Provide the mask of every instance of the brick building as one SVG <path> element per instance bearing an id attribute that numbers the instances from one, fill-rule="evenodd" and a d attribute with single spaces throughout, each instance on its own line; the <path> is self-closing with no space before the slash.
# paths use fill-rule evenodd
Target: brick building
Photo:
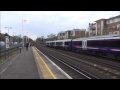
<path id="1" fill-rule="evenodd" d="M 89 36 L 95 36 L 96 34 L 96 23 L 89 23 L 88 32 L 89 30 Z"/>
<path id="2" fill-rule="evenodd" d="M 59 38 L 57 39 L 67 39 L 78 38 L 88 36 L 88 34 L 86 30 L 87 29 L 74 29 L 72 30 L 63 31 L 59 33 L 58 33 L 57 37 Z"/>
<path id="3" fill-rule="evenodd" d="M 115 34 L 119 34 L 120 32 L 120 15 L 106 19 L 101 19 L 94 21 L 97 22 L 93 24 L 89 24 L 89 34 L 90 36 L 95 35 L 102 35 Z"/>
<path id="4" fill-rule="evenodd" d="M 62 32 L 59 32 L 57 36 L 58 40 L 63 39 L 65 39 L 66 38 L 65 31 L 60 31 Z"/>
<path id="5" fill-rule="evenodd" d="M 86 29 L 74 29 L 70 31 L 70 37 L 66 37 L 69 38 L 76 38 L 85 37 L 86 35 Z"/>

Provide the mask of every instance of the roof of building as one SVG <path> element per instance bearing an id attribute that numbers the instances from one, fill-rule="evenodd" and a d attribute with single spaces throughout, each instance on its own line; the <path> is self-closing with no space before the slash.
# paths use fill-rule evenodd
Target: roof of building
<path id="1" fill-rule="evenodd" d="M 115 18 L 120 17 L 120 15 L 116 16 L 109 18 L 107 19 L 111 19 Z"/>
<path id="2" fill-rule="evenodd" d="M 103 20 L 108 20 L 106 19 L 102 19 L 104 18 L 97 20 L 95 22 Z"/>
<path id="3" fill-rule="evenodd" d="M 95 21 L 95 22 L 103 20 L 109 20 L 115 18 L 120 17 L 120 15 L 116 16 L 106 19 L 103 19 L 103 18 Z"/>

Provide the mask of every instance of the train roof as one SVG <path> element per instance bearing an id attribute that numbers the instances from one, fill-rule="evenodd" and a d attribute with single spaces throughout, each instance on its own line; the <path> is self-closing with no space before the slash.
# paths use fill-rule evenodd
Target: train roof
<path id="1" fill-rule="evenodd" d="M 54 42 L 62 42 L 67 41 L 71 41 L 73 39 L 65 39 L 63 40 L 57 40 Z"/>
<path id="2" fill-rule="evenodd" d="M 100 40 L 113 39 L 120 39 L 120 37 L 109 37 L 107 38 L 89 38 L 86 40 Z"/>
<path id="3" fill-rule="evenodd" d="M 116 37 L 120 37 L 120 34 L 116 34 L 118 35 L 108 35 L 96 36 L 88 37 L 91 38 L 105 38 Z"/>
<path id="4" fill-rule="evenodd" d="M 73 39 L 65 39 L 61 40 L 57 40 L 51 41 L 46 41 L 46 43 L 53 42 L 62 42 L 67 41 L 71 41 Z"/>
<path id="5" fill-rule="evenodd" d="M 90 37 L 86 39 L 88 40 L 94 40 L 107 39 L 120 39 L 120 35 L 105 35 L 104 36 L 100 36 Z"/>
<path id="6" fill-rule="evenodd" d="M 72 40 L 74 41 L 78 41 L 87 40 L 85 39 L 90 40 L 97 40 L 110 39 L 120 39 L 120 35 L 106 35 L 102 36 L 94 36 L 90 37 L 78 38 Z"/>
<path id="7" fill-rule="evenodd" d="M 48 41 L 45 42 L 60 42 L 69 41 L 73 40 L 71 41 L 76 41 L 89 40 L 97 40 L 110 39 L 120 39 L 120 34 L 118 35 L 108 35 L 98 36 L 86 37 L 73 39 L 66 39 L 60 40 Z"/>
<path id="8" fill-rule="evenodd" d="M 80 41 L 87 39 L 86 37 L 82 38 L 78 38 L 71 40 L 74 41 L 79 41 L 82 40 Z"/>

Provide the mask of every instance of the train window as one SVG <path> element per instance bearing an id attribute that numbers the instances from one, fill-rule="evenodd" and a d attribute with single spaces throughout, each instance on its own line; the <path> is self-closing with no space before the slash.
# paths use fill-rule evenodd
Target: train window
<path id="1" fill-rule="evenodd" d="M 120 47 L 120 40 L 104 40 L 106 41 L 102 41 L 102 45 L 100 46 L 107 47 Z"/>
<path id="2" fill-rule="evenodd" d="M 100 41 L 96 42 L 96 46 L 103 47 L 109 47 L 109 42 L 105 41 L 101 40 L 103 41 Z"/>
<path id="3" fill-rule="evenodd" d="M 99 41 L 95 40 L 93 41 L 89 41 L 87 42 L 87 46 L 94 46 L 99 47 L 103 45 L 101 45 L 102 41 Z"/>
<path id="4" fill-rule="evenodd" d="M 101 41 L 96 41 L 96 46 L 99 47 L 100 47 L 101 43 Z"/>
<path id="5" fill-rule="evenodd" d="M 74 41 L 74 45 L 81 46 L 82 46 L 82 41 Z"/>
<path id="6" fill-rule="evenodd" d="M 116 41 L 111 40 L 110 42 L 109 40 L 110 47 L 120 47 L 120 40 L 114 40 Z"/>
<path id="7" fill-rule="evenodd" d="M 65 42 L 65 45 L 69 45 L 69 42 Z"/>
<path id="8" fill-rule="evenodd" d="M 92 41 L 92 46 L 96 46 L 96 41 Z"/>
<path id="9" fill-rule="evenodd" d="M 56 42 L 56 45 L 58 45 L 58 42 Z"/>
<path id="10" fill-rule="evenodd" d="M 96 46 L 95 43 L 97 42 L 93 41 L 88 41 L 87 44 L 87 46 Z"/>
<path id="11" fill-rule="evenodd" d="M 82 46 L 82 41 L 81 42 L 80 40 L 79 45 Z"/>
<path id="12" fill-rule="evenodd" d="M 109 47 L 109 41 L 102 41 L 102 46 L 105 47 Z"/>
<path id="13" fill-rule="evenodd" d="M 87 46 L 90 46 L 91 42 L 89 40 L 87 43 Z"/>
<path id="14" fill-rule="evenodd" d="M 56 45 L 62 45 L 62 42 L 56 42 Z"/>

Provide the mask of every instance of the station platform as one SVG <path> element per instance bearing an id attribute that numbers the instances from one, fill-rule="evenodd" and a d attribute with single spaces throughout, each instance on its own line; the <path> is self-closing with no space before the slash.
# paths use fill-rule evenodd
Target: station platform
<path id="1" fill-rule="evenodd" d="M 18 53 L 11 57 L 7 60 L 0 64 L 0 79 L 73 79 L 59 67 L 46 56 L 40 51 L 35 47 L 29 47 L 27 51 L 24 47 L 21 52 L 21 54 L 18 50 Z"/>

